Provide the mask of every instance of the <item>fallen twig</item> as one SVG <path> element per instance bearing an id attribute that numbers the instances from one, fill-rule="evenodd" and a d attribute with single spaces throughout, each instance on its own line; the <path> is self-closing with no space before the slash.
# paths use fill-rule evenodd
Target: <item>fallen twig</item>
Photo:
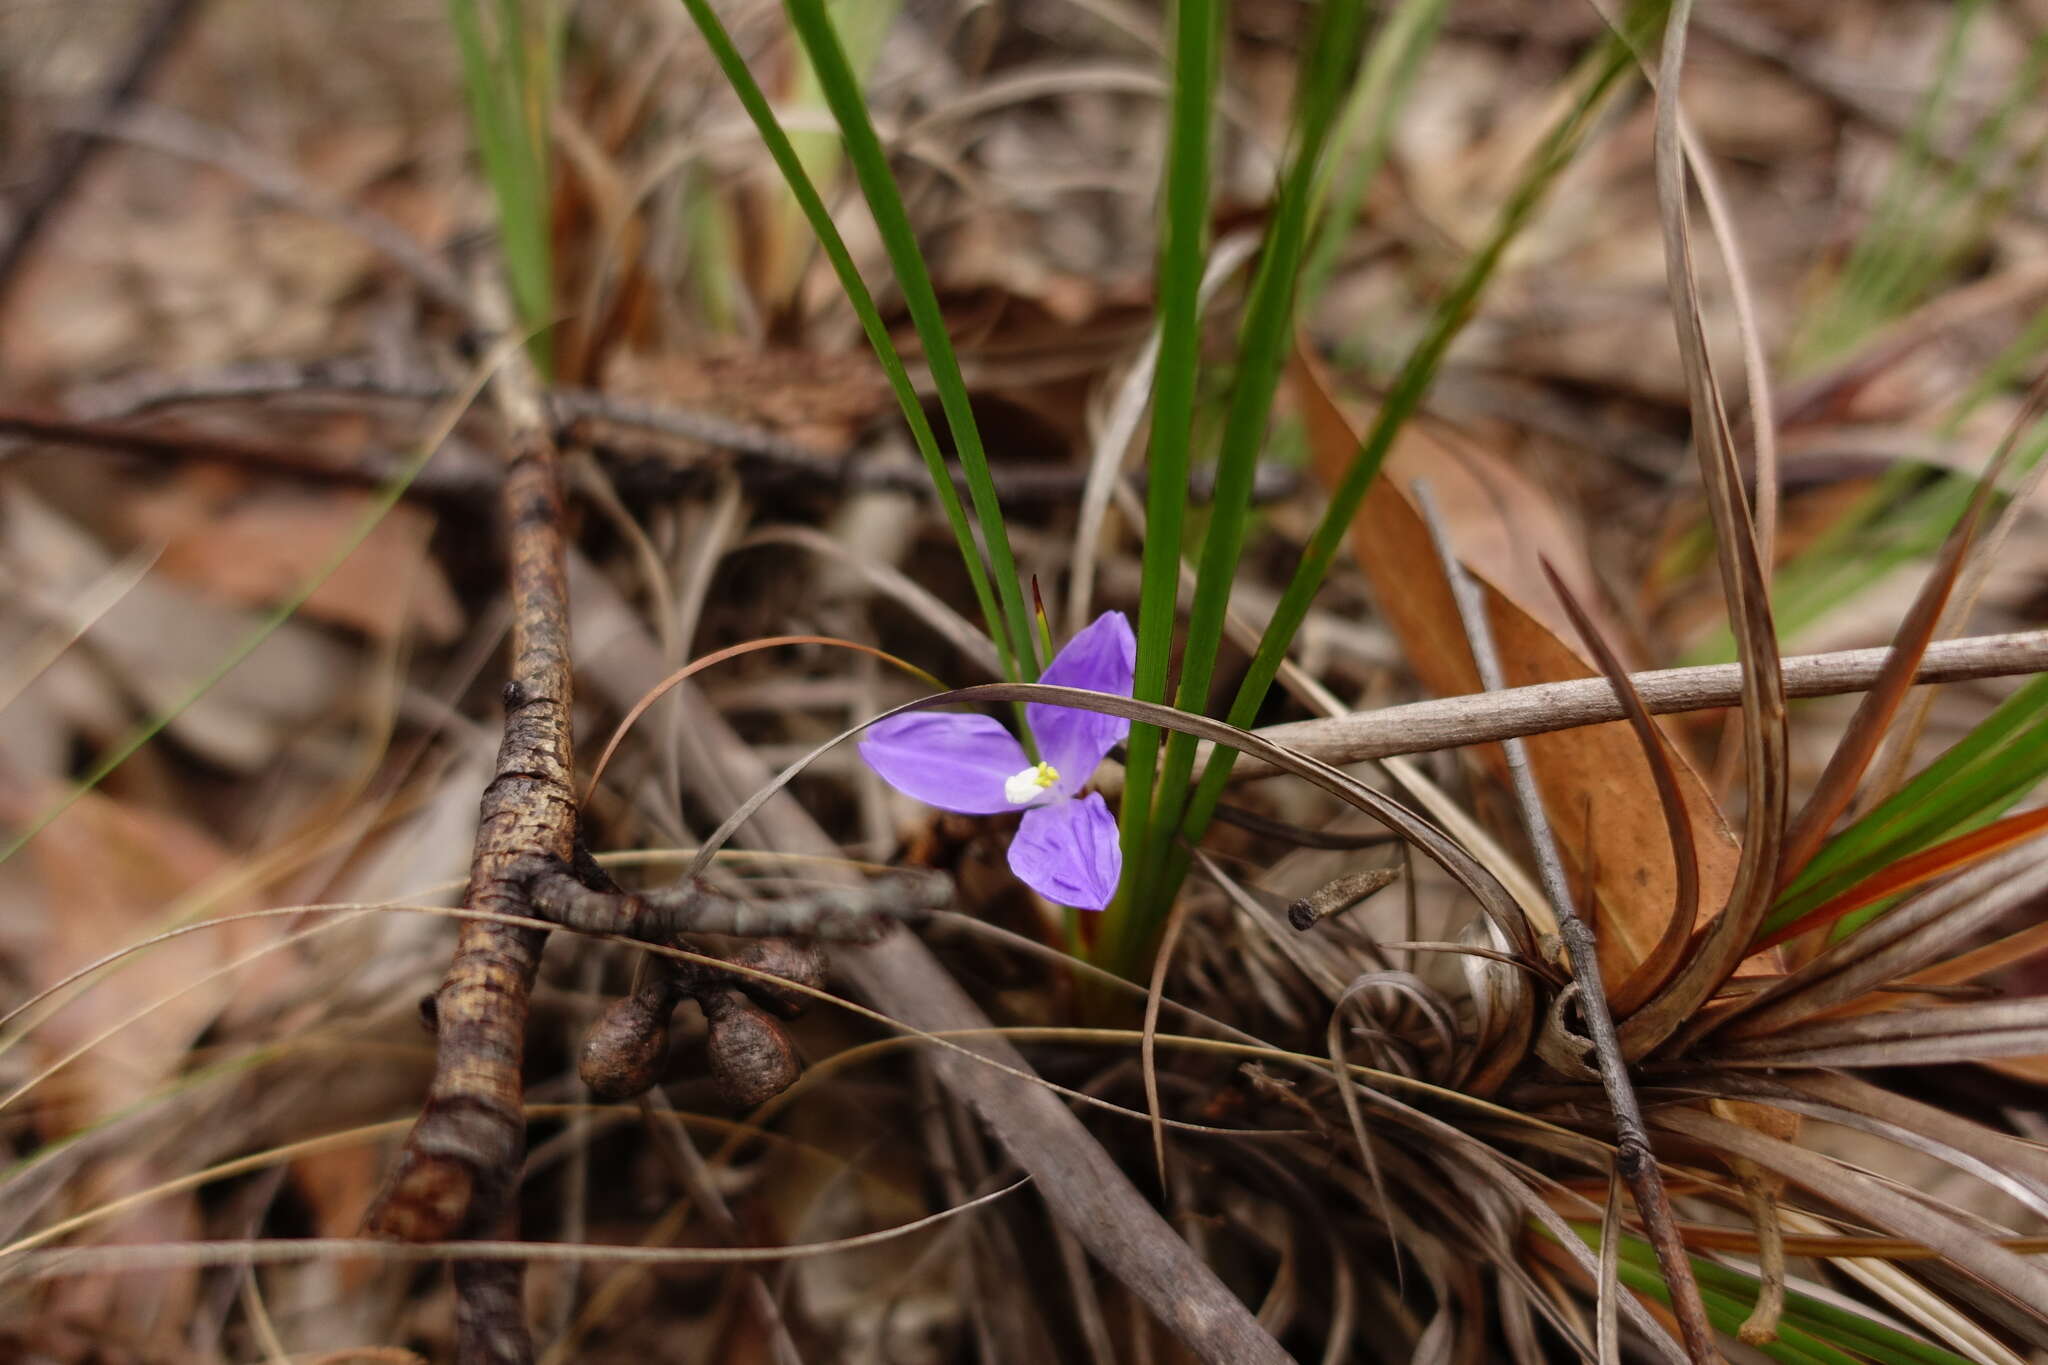
<path id="1" fill-rule="evenodd" d="M 1425 701 L 1329 718 L 1285 723 L 1259 729 L 1262 737 L 1335 765 L 1436 750 L 1624 720 L 1625 708 L 1607 679 L 1593 677 Z M 1937 642 L 1927 648 L 1914 682 L 1928 684 L 2031 674 L 2048 669 L 2048 629 Z M 1646 708 L 1653 714 L 1673 714 L 1741 704 L 1741 666 L 1729 664 L 1641 672 L 1629 675 Z M 1858 692 L 1876 681 L 1891 650 L 1880 647 L 1783 658 L 1782 673 L 1788 698 L 1810 698 Z M 1233 780 L 1277 775 L 1277 770 L 1246 754 L 1232 771 Z"/>
<path id="2" fill-rule="evenodd" d="M 934 493 L 929 477 L 918 467 L 850 460 L 850 451 L 819 450 L 766 427 L 691 408 L 641 403 L 586 389 L 551 389 L 544 396 L 558 440 L 588 441 L 599 454 L 616 453 L 622 491 L 678 491 L 699 485 L 699 460 L 678 458 L 680 451 L 707 447 L 732 454 L 741 479 L 759 483 L 781 482 L 832 490 L 890 491 L 929 498 Z M 81 387 L 67 395 L 66 409 L 88 423 L 103 423 L 181 404 L 302 398 L 332 395 L 411 403 L 441 402 L 454 387 L 431 373 L 401 371 L 374 359 L 340 356 L 312 362 L 248 362 L 188 376 L 140 375 Z M 341 467 L 237 443 L 187 439 L 180 450 L 154 451 L 132 441 L 133 427 L 100 427 L 112 448 L 259 464 L 326 478 L 371 478 Z M 991 474 L 1006 503 L 1069 502 L 1082 492 L 1087 471 L 1065 465 L 1018 461 L 992 464 Z M 1286 465 L 1263 464 L 1255 474 L 1253 497 L 1260 504 L 1290 497 L 1299 487 L 1298 473 Z M 36 420 L 55 431 L 41 438 L 89 446 L 93 441 L 65 437 L 60 419 L 5 412 L 0 423 L 23 423 L 13 434 L 37 435 Z M 1187 489 L 1197 503 L 1212 495 L 1214 472 L 1196 471 Z M 630 456 L 645 455 L 656 468 L 633 468 Z M 1142 486 L 1142 470 L 1128 476 Z M 956 466 L 955 483 L 966 490 Z"/>
<path id="3" fill-rule="evenodd" d="M 465 906 L 521 916 L 530 909 L 521 863 L 538 855 L 568 864 L 575 854 L 576 806 L 572 784 L 572 681 L 559 456 L 540 403 L 534 373 L 523 351 L 513 349 L 491 385 L 510 435 L 501 507 L 508 550 L 512 600 L 511 677 L 505 688 L 505 724 L 495 775 L 484 791 Z M 366 1221 L 370 1232 L 417 1243 L 500 1233 L 510 1221 L 524 1141 L 521 1073 L 529 994 L 545 937 L 539 930 L 468 919 L 461 926 L 454 958 L 432 1005 L 439 1042 L 436 1071 L 423 1111 Z M 531 1358 L 515 1262 L 456 1262 L 460 1358 L 467 1362 L 525 1362 Z M 484 306 L 508 319 L 500 290 L 485 288 Z"/>

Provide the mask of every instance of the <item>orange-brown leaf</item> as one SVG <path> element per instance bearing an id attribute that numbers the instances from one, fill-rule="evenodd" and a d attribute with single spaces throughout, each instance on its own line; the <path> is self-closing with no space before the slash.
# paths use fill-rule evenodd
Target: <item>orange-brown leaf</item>
<path id="1" fill-rule="evenodd" d="M 1410 480 L 1426 476 L 1443 508 L 1451 538 L 1486 594 L 1509 686 L 1597 676 L 1597 670 L 1562 638 L 1572 627 L 1543 585 L 1538 555 L 1550 559 L 1583 601 L 1598 600 L 1582 549 L 1542 489 L 1480 450 L 1451 446 L 1412 429 L 1394 446 L 1353 527 L 1352 548 L 1411 667 L 1429 691 L 1442 696 L 1479 691 L 1477 676 L 1449 590 L 1436 571 L 1426 528 L 1405 491 Z M 1528 751 L 1548 812 L 1583 894 L 1598 896 L 1603 974 L 1618 982 L 1654 948 L 1674 904 L 1677 874 L 1651 770 L 1627 724 L 1616 722 L 1528 738 Z M 1674 761 L 1698 857 L 1702 916 L 1718 910 L 1728 895 L 1740 852 L 1724 818 L 1698 774 L 1674 749 Z M 1358 436 L 1311 361 L 1302 356 L 1294 369 L 1315 468 L 1327 480 L 1336 479 L 1358 445 Z M 1497 745 L 1481 751 L 1495 771 L 1505 771 Z"/>
<path id="2" fill-rule="evenodd" d="M 1856 910 L 1966 866 L 2048 830 L 2048 807 L 2012 815 L 1893 863 L 1764 938 L 1760 946 L 1770 947 L 1803 933 L 1827 925 Z"/>

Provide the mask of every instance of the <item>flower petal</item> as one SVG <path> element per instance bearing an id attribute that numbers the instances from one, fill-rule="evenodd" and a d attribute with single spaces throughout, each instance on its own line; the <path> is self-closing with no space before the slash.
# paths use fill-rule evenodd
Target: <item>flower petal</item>
<path id="1" fill-rule="evenodd" d="M 912 712 L 887 719 L 870 728 L 858 747 L 863 758 L 884 780 L 901 792 L 941 809 L 968 814 L 991 814 L 1018 809 L 1004 794 L 1005 780 L 1031 764 L 1018 741 L 993 718 L 985 715 Z"/>
<path id="2" fill-rule="evenodd" d="M 1059 800 L 1027 810 L 1009 850 L 1009 863 L 1014 873 L 1032 889 L 1057 904 L 1090 910 L 1104 909 L 1113 897 L 1120 877 L 1122 860 L 1117 824 L 1100 794 L 1090 793 L 1083 798 Z"/>
<path id="3" fill-rule="evenodd" d="M 1129 719 L 1068 707 L 1033 703 L 1027 707 L 1027 718 L 1044 759 L 1061 775 L 1056 791 L 1070 795 L 1086 783 L 1105 755 L 1129 734 Z M 1039 681 L 1045 684 L 1089 689 L 1128 697 L 1132 694 L 1136 645 L 1134 635 L 1124 614 L 1111 610 L 1077 633 L 1050 663 Z"/>

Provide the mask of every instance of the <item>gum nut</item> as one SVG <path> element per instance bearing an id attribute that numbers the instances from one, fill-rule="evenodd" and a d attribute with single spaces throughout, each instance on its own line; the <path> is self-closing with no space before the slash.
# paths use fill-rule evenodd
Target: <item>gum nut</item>
<path id="1" fill-rule="evenodd" d="M 781 938 L 752 940 L 727 956 L 727 960 L 736 965 L 753 969 L 812 989 L 823 990 L 829 972 L 825 953 L 815 942 Z M 787 989 L 757 977 L 737 977 L 734 982 L 758 1005 L 783 1018 L 795 1018 L 809 1005 L 809 997 L 799 991 Z"/>
<path id="2" fill-rule="evenodd" d="M 732 1106 L 751 1111 L 795 1083 L 801 1069 L 793 1042 L 772 1017 L 755 1007 L 737 990 L 704 999 L 705 1013 L 710 1025 L 707 1046 L 711 1072 L 721 1094 Z"/>
<path id="3" fill-rule="evenodd" d="M 612 1002 L 587 1034 L 579 1061 L 579 1076 L 597 1099 L 610 1102 L 642 1095 L 657 1083 L 665 1067 L 669 1021 L 676 999 L 669 991 L 635 993 Z"/>

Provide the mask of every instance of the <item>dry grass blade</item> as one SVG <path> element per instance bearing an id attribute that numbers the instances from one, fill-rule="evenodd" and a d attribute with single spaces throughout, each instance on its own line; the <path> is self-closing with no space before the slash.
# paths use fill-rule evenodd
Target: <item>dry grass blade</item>
<path id="1" fill-rule="evenodd" d="M 1863 907 L 1891 897 L 2036 837 L 2048 828 L 2048 808 L 2040 808 L 1995 821 L 1993 823 L 1900 860 L 1765 937 L 1758 946 L 1761 950 L 1812 929 L 1822 928 Z"/>
<path id="2" fill-rule="evenodd" d="M 2048 1218 L 2048 1154 L 2020 1139 L 1996 1131 L 1974 1121 L 1859 1080 L 1847 1073 L 1813 1072 L 1781 1077 L 1764 1077 L 1748 1072 L 1720 1071 L 1712 1079 L 1712 1085 L 1721 1096 L 1747 1098 L 1861 1131 L 1932 1157 L 1985 1183 L 2021 1206 Z"/>
<path id="3" fill-rule="evenodd" d="M 1790 1083 L 1794 1089 L 1856 1113 L 1891 1120 L 1916 1135 L 1968 1156 L 1974 1164 L 1962 1166 L 2011 1194 L 2018 1202 L 2032 1205 L 2048 1218 L 2048 1150 L 2038 1143 L 1989 1128 L 1982 1123 L 1845 1074 L 1821 1072 L 1799 1076 Z"/>
<path id="4" fill-rule="evenodd" d="M 1041 1193 L 1060 1220 L 1200 1358 L 1217 1365 L 1284 1365 L 1288 1357 L 1199 1257 L 1162 1221 L 1071 1111 L 1026 1068 L 1020 1055 L 1000 1039 L 983 1038 L 970 1049 L 949 1049 L 934 1062 L 947 1086 L 963 1098 L 1018 1161 L 1038 1179 Z M 915 940 L 899 933 L 875 947 L 841 956 L 842 967 L 865 992 L 888 1001 L 899 1016 L 925 1031 L 985 1024 L 985 1016 Z"/>
<path id="5" fill-rule="evenodd" d="M 1698 918 L 1699 898 L 1698 863 L 1690 823 L 1661 731 L 1654 724 L 1619 661 L 1568 587 L 1546 561 L 1543 566 L 1547 579 L 1623 705 L 1650 768 L 1670 836 L 1676 874 L 1675 899 L 1668 924 L 1652 950 L 1610 994 L 1610 1006 L 1616 1015 L 1624 1018 L 1667 981 L 1677 967 Z"/>
<path id="6" fill-rule="evenodd" d="M 1595 1339 L 1599 1365 L 1620 1365 L 1620 1343 L 1618 1329 L 1618 1297 L 1624 1292 L 1619 1281 L 1621 1232 L 1622 1182 L 1618 1167 L 1610 1170 L 1600 1232 L 1599 1267 L 1596 1296 L 1596 1324 Z"/>
<path id="7" fill-rule="evenodd" d="M 808 526 L 776 525 L 754 531 L 733 547 L 737 550 L 777 544 L 796 546 L 829 558 L 865 579 L 874 590 L 902 605 L 990 679 L 1002 677 L 1001 661 L 988 636 L 936 595 L 892 565 L 851 551 L 847 545 Z"/>
<path id="8" fill-rule="evenodd" d="M 585 785 L 584 800 L 594 791 L 618 748 L 648 708 L 702 670 L 729 659 L 775 647 L 811 645 L 845 648 L 890 663 L 931 686 L 941 686 L 937 679 L 896 656 L 871 646 L 838 638 L 815 635 L 788 635 L 748 641 L 709 653 L 672 672 L 659 683 L 640 696 L 616 725 Z"/>
<path id="9" fill-rule="evenodd" d="M 1933 966 L 1900 978 L 1892 984 L 1895 989 L 1908 989 L 1920 985 L 1935 987 L 1951 986 L 1974 981 L 1979 977 L 2010 966 L 2048 950 L 2048 923 L 2040 923 Z M 1860 1002 L 1842 1008 L 1855 1009 L 1863 1007 Z"/>
<path id="10" fill-rule="evenodd" d="M 1934 633 L 1938 636 L 1963 629 L 2009 537 L 2034 505 L 2044 478 L 2048 478 L 2048 461 L 2036 457 L 2011 491 L 2007 506 L 1985 534 L 1979 537 L 1965 556 L 1951 598 Z M 1924 691 L 1902 708 L 1902 715 L 1887 742 L 1889 751 L 1875 765 L 1873 798 L 1881 800 L 1906 782 L 1906 771 L 1933 704 L 1933 694 Z M 2038 412 L 2043 381 L 2038 381 L 2028 400 L 2028 407 Z"/>
<path id="11" fill-rule="evenodd" d="M 1766 584 L 1724 405 L 1709 360 L 1687 224 L 1685 164 L 1679 137 L 1678 97 L 1690 0 L 1676 0 L 1668 20 L 1657 86 L 1656 171 L 1667 280 L 1694 423 L 1694 436 L 1716 536 L 1723 591 L 1737 639 L 1742 669 L 1747 802 L 1741 858 L 1728 900 L 1676 977 L 1621 1026 L 1622 1041 L 1629 1057 L 1641 1057 L 1670 1038 L 1734 972 L 1744 957 L 1774 894 L 1787 797 L 1788 767 L 1784 684 Z"/>
<path id="12" fill-rule="evenodd" d="M 936 1225 L 999 1200 L 1031 1183 L 1025 1178 L 933 1215 L 878 1232 L 789 1247 L 661 1247 L 497 1241 L 412 1243 L 383 1240 L 322 1238 L 129 1245 L 26 1252 L 0 1268 L 0 1277 L 41 1280 L 70 1275 L 128 1273 L 173 1266 L 192 1267 L 277 1264 L 309 1260 L 357 1260 L 412 1263 L 473 1261 L 499 1263 L 632 1263 L 649 1265 L 744 1264 L 808 1259 L 877 1245 Z"/>
<path id="13" fill-rule="evenodd" d="M 1657 1123 L 1666 1130 L 1689 1137 L 1711 1150 L 1733 1153 L 1780 1175 L 1861 1218 L 1926 1247 L 1990 1287 L 2022 1304 L 2048 1303 L 2048 1272 L 1965 1224 L 1960 1218 L 1941 1212 L 1875 1178 L 1821 1155 L 1694 1110 L 1672 1109 L 1658 1112 Z"/>
<path id="14" fill-rule="evenodd" d="M 1869 1067 L 1942 1064 L 2048 1052 L 2048 998 L 1898 1010 L 1782 1028 L 1763 1036 L 1726 1042 L 1716 1052 L 1716 1060 L 1733 1065 Z"/>
<path id="15" fill-rule="evenodd" d="M 1944 1296 L 1890 1261 L 1836 1257 L 1830 1262 L 1844 1274 L 1859 1283 L 1902 1316 L 1919 1322 L 1936 1339 L 1946 1341 L 1966 1359 L 1984 1365 L 2028 1365 L 2018 1354 Z M 1827 1226 L 1820 1219 L 1788 1210 L 1785 1221 L 1797 1231 L 1816 1232 Z M 1899 1256 L 1927 1255 L 1916 1248 L 1894 1253 Z"/>
<path id="16" fill-rule="evenodd" d="M 1902 904 L 1866 928 L 1837 943 L 1791 973 L 1686 1032 L 1688 1043 L 1724 1029 L 1732 1039 L 1761 1037 L 1863 996 L 1867 991 L 1925 968 L 1990 922 L 2048 888 L 2048 852 L 2029 844 L 1991 859 Z"/>
<path id="17" fill-rule="evenodd" d="M 1367 1128 L 1358 1093 L 1360 1087 L 1353 1082 L 1345 1052 L 1343 1029 L 1344 1011 L 1358 985 L 1354 985 L 1334 1002 L 1326 1024 L 1325 1041 L 1332 1073 L 1359 1156 L 1378 1207 L 1390 1210 L 1393 1206 L 1389 1197 L 1379 1153 Z M 1389 1249 L 1399 1276 L 1405 1264 L 1396 1220 L 1390 1216 L 1385 1220 Z"/>
<path id="18" fill-rule="evenodd" d="M 1837 818 L 1847 809 L 1865 772 L 1883 740 L 1941 620 L 1950 595 L 1998 487 L 1999 479 L 2015 453 L 2021 437 L 2035 422 L 2048 395 L 2048 377 L 2035 386 L 1979 480 L 1967 509 L 1947 538 L 1937 560 L 1896 633 L 1882 674 L 1864 697 L 1814 789 L 1787 834 L 1780 856 L 1780 886 L 1794 878 L 1820 849 Z"/>
<path id="19" fill-rule="evenodd" d="M 1175 950 L 1187 920 L 1187 906 L 1183 902 L 1171 913 L 1160 943 L 1145 1003 L 1141 1060 L 1148 1116 L 1151 1120 L 1153 1149 L 1161 1194 L 1171 1191 L 1166 1158 L 1165 1129 L 1162 1117 L 1156 1062 L 1156 1033 L 1165 984 Z"/>
<path id="20" fill-rule="evenodd" d="M 1599 1275 L 1598 1258 L 1562 1217 L 1489 1147 L 1461 1129 L 1428 1116 L 1372 1091 L 1363 1091 L 1362 1097 L 1377 1105 L 1387 1107 L 1415 1125 L 1423 1135 L 1457 1157 L 1458 1163 L 1491 1188 L 1496 1189 L 1554 1238 L 1563 1255 L 1591 1280 Z M 1652 1315 L 1633 1294 L 1617 1294 L 1614 1300 L 1619 1312 L 1662 1359 L 1675 1362 L 1691 1361 L 1695 1358 L 1673 1338 L 1665 1324 Z M 1579 1336 L 1566 1330 L 1567 1340 Z"/>

